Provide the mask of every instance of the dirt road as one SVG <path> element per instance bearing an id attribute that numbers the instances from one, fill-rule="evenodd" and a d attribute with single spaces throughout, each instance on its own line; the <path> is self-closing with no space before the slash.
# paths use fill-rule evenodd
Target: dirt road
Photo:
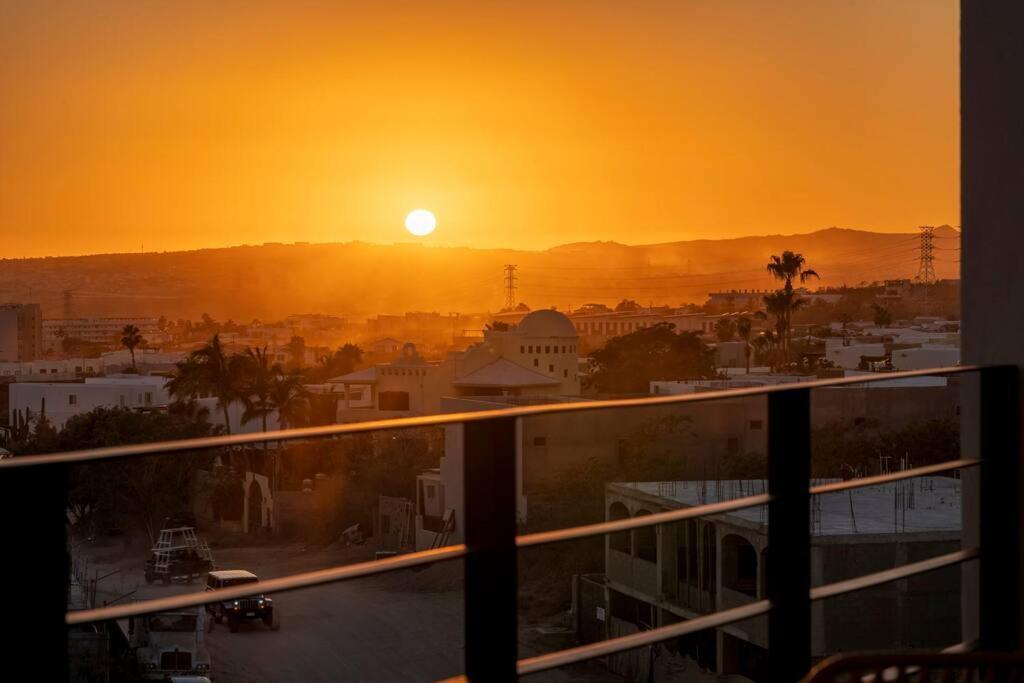
<path id="1" fill-rule="evenodd" d="M 272 596 L 282 625 L 274 632 L 257 621 L 232 634 L 223 624 L 206 635 L 213 665 L 212 678 L 215 683 L 298 681 L 409 682 L 434 681 L 463 673 L 463 603 L 461 566 L 456 562 L 437 565 L 420 572 L 405 571 Z M 219 568 L 245 568 L 267 578 L 372 558 L 372 550 L 364 546 L 326 551 L 307 551 L 300 544 L 237 548 L 213 548 Z M 99 599 L 108 599 L 134 588 L 137 600 L 203 589 L 201 584 L 146 585 L 141 570 L 142 557 L 115 548 L 83 548 L 90 558 L 90 566 L 101 575 L 119 569 L 120 573 L 100 584 Z M 532 680 L 542 681 L 599 681 L 620 680 L 595 667 L 550 673 Z M 522 655 L 530 654 L 531 647 L 525 647 Z"/>

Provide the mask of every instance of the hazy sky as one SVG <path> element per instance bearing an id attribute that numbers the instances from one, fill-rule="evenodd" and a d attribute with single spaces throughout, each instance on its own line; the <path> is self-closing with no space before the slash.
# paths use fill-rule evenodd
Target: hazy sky
<path id="1" fill-rule="evenodd" d="M 427 244 L 542 248 L 563 242 L 600 239 L 634 243 L 801 231 L 834 225 L 891 231 L 958 221 L 958 4 L 953 0 L 741 0 L 441 2 L 269 2 L 216 0 L 6 0 L 0 8 L 0 257 L 179 249 L 270 241 L 406 241 L 402 218 L 414 207 L 433 209 L 440 225 Z"/>

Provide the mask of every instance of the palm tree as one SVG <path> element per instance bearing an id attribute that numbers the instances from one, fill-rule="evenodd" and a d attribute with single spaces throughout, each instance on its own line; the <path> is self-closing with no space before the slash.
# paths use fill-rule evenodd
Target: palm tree
<path id="1" fill-rule="evenodd" d="M 812 277 L 819 278 L 819 274 L 813 269 L 805 268 L 806 260 L 802 254 L 786 250 L 781 256 L 772 255 L 767 266 L 768 272 L 776 279 L 784 282 L 784 289 L 793 290 L 793 280 L 798 279 L 802 284 Z"/>
<path id="2" fill-rule="evenodd" d="M 271 362 L 266 346 L 260 348 L 247 348 L 244 354 L 232 358 L 232 364 L 240 380 L 238 393 L 245 407 L 240 422 L 244 425 L 257 417 L 261 420 L 262 431 L 267 432 L 267 417 L 274 409 L 271 403 L 271 396 L 275 383 L 283 374 L 281 365 Z"/>
<path id="3" fill-rule="evenodd" d="M 282 428 L 295 427 L 306 423 L 309 413 L 309 394 L 302 384 L 300 375 L 285 375 L 275 379 L 272 386 L 270 396 L 270 403 L 279 416 L 279 422 Z"/>
<path id="4" fill-rule="evenodd" d="M 142 344 L 144 340 L 138 327 L 128 323 L 122 330 L 122 336 L 120 341 L 121 345 L 129 350 L 131 358 L 132 370 L 137 373 L 135 354 L 135 349 Z"/>
<path id="5" fill-rule="evenodd" d="M 207 344 L 189 354 L 184 360 L 177 363 L 175 375 L 167 382 L 167 389 L 170 395 L 179 401 L 207 394 L 216 398 L 218 407 L 222 412 L 226 433 L 231 434 L 230 419 L 228 409 L 230 404 L 239 398 L 239 377 L 237 364 L 226 353 L 216 333 Z"/>
<path id="6" fill-rule="evenodd" d="M 746 374 L 750 373 L 751 346 L 752 324 L 751 320 L 742 315 L 736 321 L 736 332 L 739 337 L 744 343 L 744 350 L 746 365 Z"/>
<path id="7" fill-rule="evenodd" d="M 772 254 L 766 270 L 776 279 L 784 283 L 783 288 L 776 293 L 783 295 L 777 302 L 782 305 L 783 335 L 783 352 L 788 355 L 791 339 L 791 328 L 792 312 L 803 306 L 800 298 L 796 296 L 793 286 L 794 279 L 804 284 L 810 278 L 820 278 L 819 274 L 814 270 L 806 267 L 806 259 L 802 254 L 787 250 L 780 256 Z"/>

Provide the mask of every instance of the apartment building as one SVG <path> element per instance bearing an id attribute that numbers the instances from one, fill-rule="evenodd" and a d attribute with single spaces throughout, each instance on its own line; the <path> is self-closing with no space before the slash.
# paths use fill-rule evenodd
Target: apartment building
<path id="1" fill-rule="evenodd" d="M 41 310 L 38 304 L 2 304 L 0 308 L 0 362 L 23 362 L 35 360 L 43 356 L 43 339 Z"/>

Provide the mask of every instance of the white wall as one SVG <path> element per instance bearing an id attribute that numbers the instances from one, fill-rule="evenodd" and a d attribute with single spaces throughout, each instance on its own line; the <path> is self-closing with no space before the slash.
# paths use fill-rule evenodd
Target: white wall
<path id="1" fill-rule="evenodd" d="M 17 382 L 10 385 L 9 416 L 12 422 L 17 411 L 24 416 L 35 416 L 44 412 L 52 424 L 59 429 L 73 416 L 101 407 L 116 407 L 137 408 L 165 406 L 169 400 L 164 385 L 167 379 L 160 377 L 132 377 L 117 377 L 90 378 L 83 382 L 52 383 L 48 382 Z"/>
<path id="2" fill-rule="evenodd" d="M 936 346 L 897 350 L 892 352 L 892 365 L 897 370 L 911 370 L 958 365 L 960 359 L 960 349 L 956 347 L 948 347 Z"/>

